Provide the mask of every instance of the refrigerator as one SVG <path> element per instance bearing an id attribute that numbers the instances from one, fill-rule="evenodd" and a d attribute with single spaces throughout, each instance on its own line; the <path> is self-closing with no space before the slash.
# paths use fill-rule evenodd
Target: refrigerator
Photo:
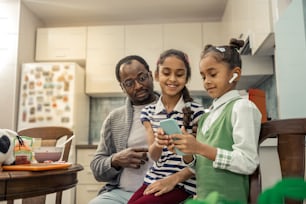
<path id="1" fill-rule="evenodd" d="M 19 104 L 17 130 L 20 130 L 26 128 L 45 126 L 64 126 L 72 129 L 75 135 L 70 152 L 69 162 L 75 163 L 75 144 L 88 144 L 89 110 L 89 96 L 85 94 L 85 70 L 76 63 L 70 62 L 46 62 L 44 63 L 28 63 L 22 64 L 22 68 L 20 86 Z M 67 195 L 66 190 L 63 195 L 63 199 L 64 203 L 72 203 L 73 195 Z"/>

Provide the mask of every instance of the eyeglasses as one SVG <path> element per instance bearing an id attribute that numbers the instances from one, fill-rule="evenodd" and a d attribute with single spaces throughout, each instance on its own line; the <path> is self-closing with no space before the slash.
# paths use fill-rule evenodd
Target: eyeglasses
<path id="1" fill-rule="evenodd" d="M 149 75 L 148 71 L 147 73 L 143 73 L 138 76 L 136 77 L 138 78 L 132 79 L 128 79 L 122 82 L 121 82 L 124 87 L 127 88 L 133 88 L 135 84 L 135 80 L 136 81 L 141 84 L 143 85 L 143 83 L 144 83 L 148 80 L 149 76 Z"/>

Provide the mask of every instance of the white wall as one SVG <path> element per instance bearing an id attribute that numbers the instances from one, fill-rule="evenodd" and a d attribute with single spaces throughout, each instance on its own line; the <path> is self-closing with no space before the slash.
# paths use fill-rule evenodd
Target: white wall
<path id="1" fill-rule="evenodd" d="M 22 63 L 26 63 L 33 62 L 35 57 L 36 35 L 36 31 L 37 27 L 42 27 L 43 23 L 26 7 L 23 3 L 21 3 L 20 10 L 20 18 L 19 37 L 18 58 L 18 65 L 19 69 L 17 70 L 20 70 L 21 66 L 20 66 Z"/>
<path id="2" fill-rule="evenodd" d="M 35 32 L 37 26 L 42 24 L 28 9 L 21 4 L 20 0 L 2 0 L 0 4 L 0 62 L 0 111 L 1 115 L 0 120 L 0 128 L 16 129 L 18 108 L 18 95 L 19 85 L 20 63 L 25 62 L 29 62 L 34 60 Z"/>
<path id="3" fill-rule="evenodd" d="M 20 3 L 20 0 L 1 0 L 0 5 L 0 28 L 1 26 L 0 35 L 0 111 L 1 115 L 0 120 L 0 128 L 16 129 L 17 121 L 17 113 L 19 82 L 20 67 L 19 64 L 25 61 L 31 61 L 34 59 L 35 31 L 34 25 L 38 24 L 31 12 Z M 6 201 L 2 201 L 1 203 L 6 203 Z M 19 45 L 19 38 L 21 42 Z M 15 203 L 20 203 L 20 201 Z"/>
<path id="4" fill-rule="evenodd" d="M 16 93 L 17 93 L 16 97 L 17 103 L 15 107 L 16 113 L 16 123 L 17 125 L 19 102 L 19 91 L 20 87 L 21 67 L 23 63 L 25 63 L 34 62 L 35 56 L 36 37 L 36 33 L 37 27 L 39 27 L 43 26 L 43 24 L 23 3 L 21 3 L 20 8 L 20 14 L 19 31 L 18 52 L 17 64 L 16 87 Z"/>
<path id="5" fill-rule="evenodd" d="M 0 111 L 1 115 L 0 120 L 0 128 L 4 128 L 15 129 L 16 125 L 16 112 L 15 106 L 17 102 L 16 99 L 16 81 L 17 65 L 18 45 L 19 23 L 20 4 L 20 0 L 5 0 L 0 2 L 0 28 L 1 26 L 0 35 L 0 99 Z"/>

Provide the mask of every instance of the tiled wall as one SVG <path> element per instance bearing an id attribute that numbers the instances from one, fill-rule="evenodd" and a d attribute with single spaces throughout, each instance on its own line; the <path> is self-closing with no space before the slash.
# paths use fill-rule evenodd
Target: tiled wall
<path id="1" fill-rule="evenodd" d="M 100 135 L 100 130 L 103 122 L 106 117 L 110 111 L 124 104 L 126 98 L 124 97 L 113 97 L 93 98 L 93 96 L 90 100 L 90 128 L 89 133 L 90 137 L 89 140 L 89 144 L 94 144 L 98 143 Z M 194 100 L 199 103 L 203 104 L 204 108 L 208 108 L 209 107 L 211 103 L 211 99 L 200 96 L 193 96 Z"/>
<path id="2" fill-rule="evenodd" d="M 97 143 L 99 140 L 100 130 L 103 122 L 109 112 L 115 108 L 119 107 L 123 105 L 125 101 L 125 97 L 111 97 L 95 98 L 91 97 L 90 102 L 90 126 L 89 133 L 90 137 L 89 140 L 89 144 Z"/>

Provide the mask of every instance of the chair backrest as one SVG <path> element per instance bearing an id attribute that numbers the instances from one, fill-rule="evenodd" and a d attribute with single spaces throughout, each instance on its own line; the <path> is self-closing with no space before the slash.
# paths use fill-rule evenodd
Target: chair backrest
<path id="1" fill-rule="evenodd" d="M 65 127 L 53 126 L 50 126 L 46 127 L 38 127 L 20 130 L 18 133 L 21 136 L 27 136 L 35 138 L 41 138 L 42 140 L 42 146 L 46 145 L 51 146 L 55 146 L 56 142 L 63 137 L 66 136 L 66 140 L 73 136 L 73 131 L 70 129 Z M 65 146 L 63 154 L 62 160 L 67 162 L 68 160 L 70 150 L 72 141 L 69 141 Z"/>
<path id="2" fill-rule="evenodd" d="M 286 119 L 269 121 L 262 123 L 261 128 L 259 139 L 259 144 L 269 138 L 278 138 L 277 147 L 278 152 L 282 178 L 289 177 L 299 177 L 304 179 L 305 173 L 305 146 L 306 124 L 306 118 L 296 118 L 292 119 Z M 250 186 L 249 203 L 256 203 L 258 197 L 261 192 L 261 175 L 259 167 L 250 177 Z M 303 201 L 295 201 L 286 199 L 286 204 L 301 203 Z"/>
<path id="3" fill-rule="evenodd" d="M 73 131 L 70 129 L 65 127 L 53 126 L 48 126 L 44 127 L 38 127 L 20 130 L 18 133 L 21 136 L 27 136 L 35 138 L 41 138 L 42 140 L 42 146 L 46 145 L 47 146 L 55 146 L 57 141 L 63 137 L 66 136 L 66 140 L 73 136 Z M 46 197 L 44 194 L 43 196 L 39 196 L 30 198 L 26 198 L 22 199 L 22 203 L 24 204 L 33 203 L 37 204 L 41 204 L 45 203 Z M 70 148 L 71 148 L 72 141 L 70 140 L 69 142 L 65 144 L 65 146 L 64 151 L 62 156 L 62 160 L 67 162 L 69 157 Z M 56 193 L 56 199 L 55 203 L 60 204 L 62 200 L 62 191 Z M 8 203 L 13 203 L 13 201 L 9 201 Z"/>

